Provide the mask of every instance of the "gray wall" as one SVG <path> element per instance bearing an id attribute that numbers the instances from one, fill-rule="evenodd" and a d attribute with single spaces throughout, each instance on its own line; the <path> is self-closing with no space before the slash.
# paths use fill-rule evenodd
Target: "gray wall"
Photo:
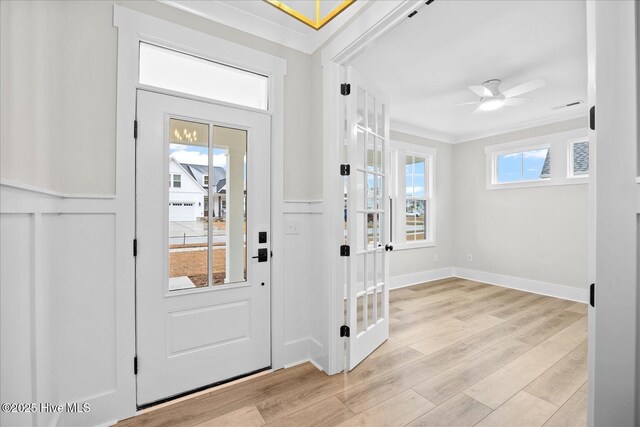
<path id="1" fill-rule="evenodd" d="M 453 266 L 453 218 L 452 214 L 453 200 L 453 145 L 431 140 L 416 136 L 394 131 L 391 131 L 390 140 L 416 144 L 437 149 L 436 161 L 435 194 L 437 200 L 436 207 L 436 246 L 427 248 L 411 249 L 391 252 L 389 268 L 391 278 L 395 277 Z M 438 260 L 433 259 L 437 253 Z"/>
<path id="2" fill-rule="evenodd" d="M 493 190 L 486 190 L 485 146 L 587 127 L 584 119 L 576 119 L 458 144 L 453 147 L 453 189 L 454 255 L 453 266 L 581 288 L 587 288 L 587 249 L 588 186 L 583 184 Z M 466 260 L 468 255 L 473 255 L 473 261 Z"/>
<path id="3" fill-rule="evenodd" d="M 117 31 L 112 25 L 112 1 L 47 1 L 9 2 L 1 1 L 1 16 L 2 133 L 0 148 L 0 175 L 2 179 L 67 193 L 112 194 L 115 188 L 116 52 Z M 285 199 L 306 200 L 321 195 L 321 168 L 312 145 L 312 117 L 309 96 L 312 86 L 312 63 L 311 56 L 153 1 L 126 1 L 124 5 L 151 15 L 284 58 L 288 64 L 288 73 L 285 79 L 285 118 L 284 145 Z"/>

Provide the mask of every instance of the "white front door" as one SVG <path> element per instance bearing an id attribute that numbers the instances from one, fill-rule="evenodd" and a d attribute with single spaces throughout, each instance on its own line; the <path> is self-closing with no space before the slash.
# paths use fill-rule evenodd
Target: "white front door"
<path id="1" fill-rule="evenodd" d="M 348 370 L 352 369 L 389 337 L 388 304 L 388 262 L 387 251 L 392 249 L 389 237 L 389 193 L 386 173 L 388 169 L 387 160 L 389 134 L 388 103 L 386 97 L 352 68 L 347 68 L 348 80 L 351 86 L 350 95 L 345 97 L 347 104 L 347 126 L 345 160 L 350 166 L 350 173 L 346 182 L 347 203 L 346 207 L 347 233 L 346 240 L 349 246 L 347 277 L 347 323 L 350 333 L 348 341 Z"/>
<path id="2" fill-rule="evenodd" d="M 271 363 L 270 330 L 270 117 L 265 114 L 139 90 L 137 100 L 138 136 L 136 150 L 136 231 L 137 247 L 136 268 L 137 404 L 145 405 L 209 385 L 269 367 Z M 178 215 L 176 209 L 188 207 L 173 206 L 169 194 L 208 194 L 207 200 L 214 200 L 212 195 L 219 192 L 226 209 L 222 218 L 213 215 L 213 209 L 204 206 L 204 196 L 187 199 L 190 215 Z"/>

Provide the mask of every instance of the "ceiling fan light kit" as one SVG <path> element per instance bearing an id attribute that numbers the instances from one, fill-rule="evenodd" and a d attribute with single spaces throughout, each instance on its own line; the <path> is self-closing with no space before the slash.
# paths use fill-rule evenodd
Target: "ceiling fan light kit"
<path id="1" fill-rule="evenodd" d="M 476 103 L 473 102 L 465 104 L 478 104 L 477 109 L 471 114 L 481 111 L 494 111 L 506 106 L 510 106 L 514 107 L 523 105 L 531 101 L 531 98 L 522 98 L 518 96 L 535 90 L 545 85 L 544 81 L 538 79 L 517 86 L 502 93 L 499 88 L 501 81 L 497 79 L 486 80 L 482 85 L 476 86 L 469 86 L 470 90 L 480 97 L 480 100 Z"/>

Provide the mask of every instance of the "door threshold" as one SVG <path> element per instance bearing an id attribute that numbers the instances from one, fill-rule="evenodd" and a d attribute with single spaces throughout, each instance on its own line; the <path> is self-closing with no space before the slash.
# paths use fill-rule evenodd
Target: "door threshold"
<path id="1" fill-rule="evenodd" d="M 273 372 L 270 366 L 254 371 L 233 377 L 228 379 L 204 386 L 147 404 L 137 406 L 136 416 L 144 414 L 181 402 L 221 389 L 235 385 Z"/>

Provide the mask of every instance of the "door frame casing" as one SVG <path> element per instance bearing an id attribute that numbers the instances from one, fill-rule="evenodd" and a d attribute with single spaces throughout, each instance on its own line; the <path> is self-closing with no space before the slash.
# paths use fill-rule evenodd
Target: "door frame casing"
<path id="1" fill-rule="evenodd" d="M 118 220 L 117 228 L 119 239 L 123 240 L 123 246 L 135 238 L 135 144 L 133 128 L 136 117 L 136 89 L 150 90 L 158 93 L 232 107 L 242 110 L 257 111 L 271 115 L 271 248 L 276 255 L 284 253 L 284 223 L 283 219 L 284 203 L 283 149 L 284 143 L 284 78 L 287 72 L 287 63 L 285 59 L 135 11 L 116 4 L 113 8 L 113 25 L 118 29 L 117 52 L 116 156 L 116 195 L 129 207 Z M 141 40 L 268 76 L 269 80 L 269 109 L 264 111 L 146 86 L 138 83 L 139 44 Z M 120 263 L 116 266 L 117 287 L 116 293 L 118 402 L 114 413 L 119 420 L 136 415 L 136 379 L 133 369 L 133 361 L 136 354 L 135 315 L 135 263 L 130 251 L 119 255 Z M 271 259 L 271 352 L 272 370 L 284 367 L 284 264 L 281 255 Z"/>

